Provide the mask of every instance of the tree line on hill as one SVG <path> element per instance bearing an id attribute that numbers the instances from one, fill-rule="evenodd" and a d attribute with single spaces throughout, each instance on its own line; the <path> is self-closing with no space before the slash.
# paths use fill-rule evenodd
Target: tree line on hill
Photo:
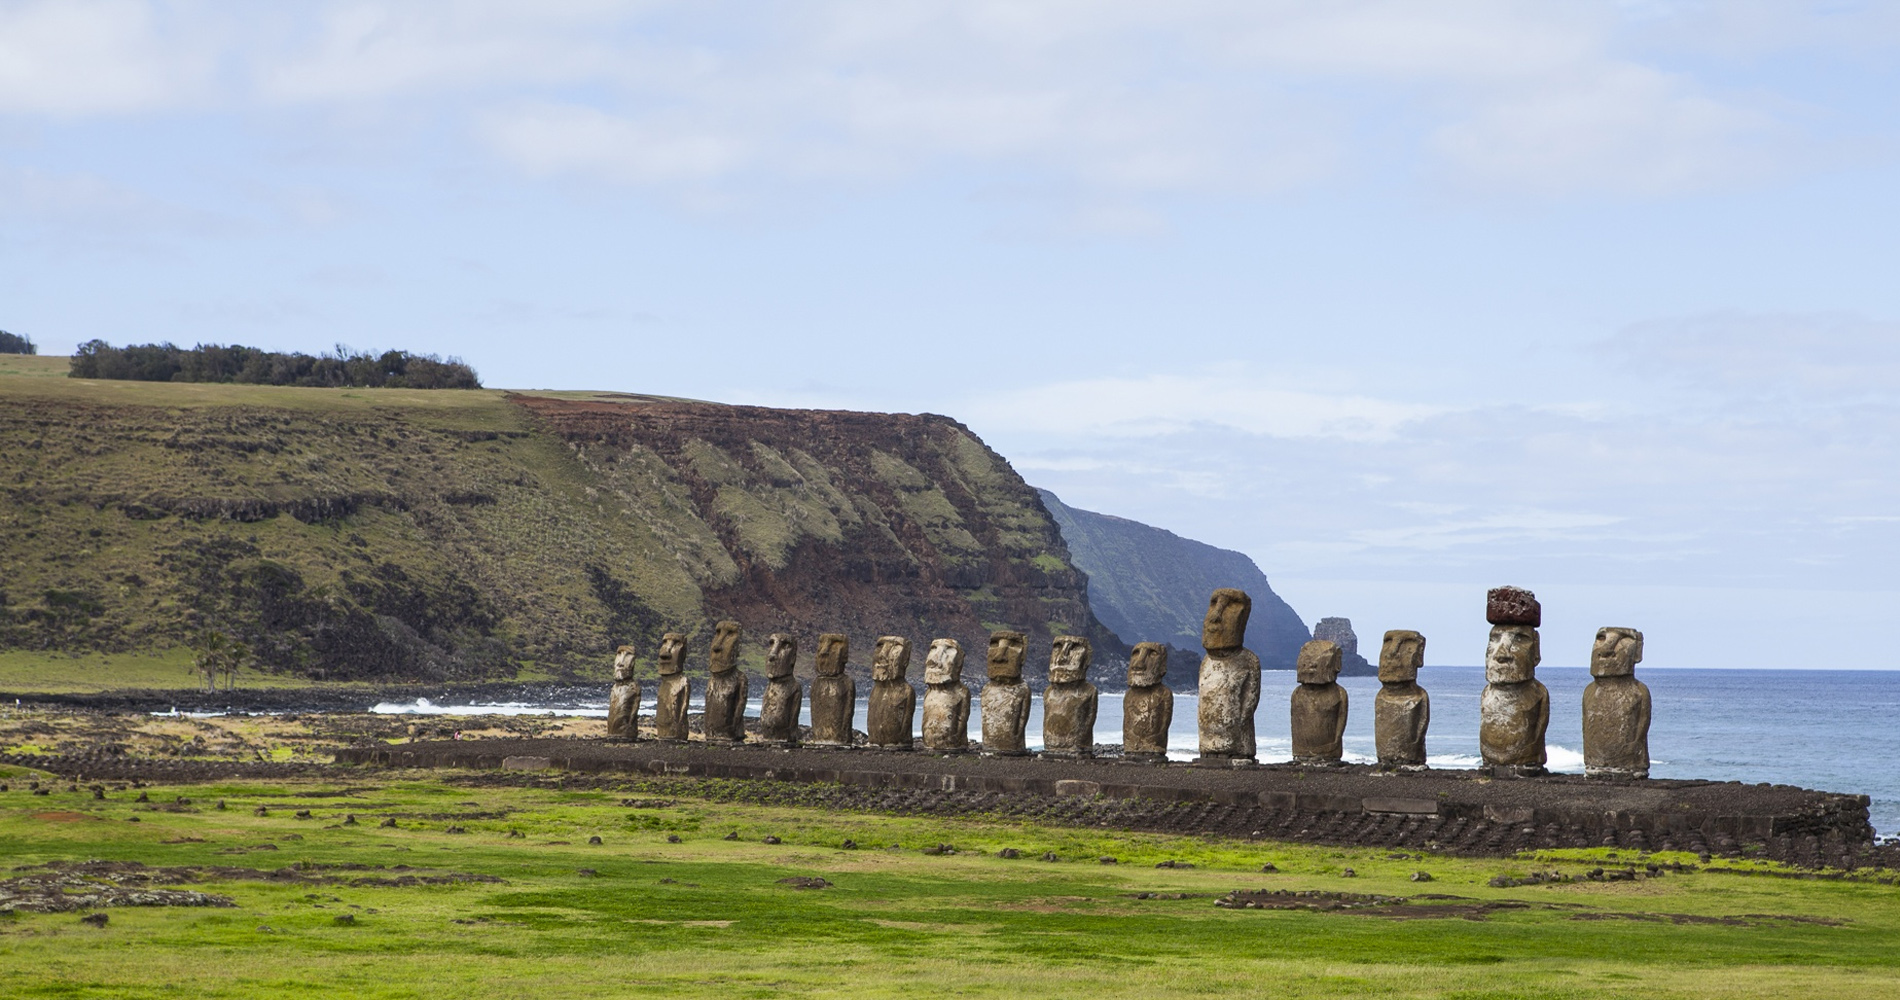
<path id="1" fill-rule="evenodd" d="M 284 386 L 348 388 L 481 389 L 476 372 L 459 358 L 412 354 L 398 350 L 376 353 L 352 351 L 342 346 L 324 354 L 282 353 L 239 345 L 201 344 L 186 350 L 168 342 L 115 347 L 99 339 L 82 344 L 72 357 L 70 378 L 184 382 L 212 382 Z"/>
<path id="2" fill-rule="evenodd" d="M 37 355 L 37 346 L 27 337 L 0 330 L 0 354 L 12 354 Z"/>

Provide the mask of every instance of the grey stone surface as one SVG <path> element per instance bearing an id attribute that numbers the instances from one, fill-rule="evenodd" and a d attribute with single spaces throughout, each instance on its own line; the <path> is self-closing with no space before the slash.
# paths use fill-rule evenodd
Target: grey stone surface
<path id="1" fill-rule="evenodd" d="M 1123 717 L 1123 757 L 1128 760 L 1145 761 L 1165 761 L 1174 705 L 1174 692 L 1164 683 L 1167 669 L 1167 649 L 1162 643 L 1142 642 L 1133 647 L 1127 670 L 1127 690 L 1124 696 Z"/>
<path id="2" fill-rule="evenodd" d="M 748 695 L 749 682 L 743 671 L 737 669 L 737 649 L 741 634 L 739 622 L 728 620 L 717 622 L 709 654 L 709 672 L 705 700 L 704 729 L 705 738 L 711 742 L 739 743 L 745 741 L 744 713 Z"/>
<path id="3" fill-rule="evenodd" d="M 1430 718 L 1429 695 L 1415 682 L 1423 660 L 1425 637 L 1412 630 L 1394 630 L 1385 633 L 1380 653 L 1379 672 L 1382 687 L 1375 697 L 1375 741 L 1377 760 L 1382 768 L 1404 770 L 1422 769 L 1426 764 L 1426 736 Z"/>
<path id="4" fill-rule="evenodd" d="M 1092 652 L 1089 641 L 1082 636 L 1062 635 L 1054 638 L 1049 669 L 1049 686 L 1044 690 L 1043 752 L 1046 757 L 1091 757 L 1094 749 L 1094 730 L 1099 698 L 1098 689 L 1086 680 Z"/>
<path id="5" fill-rule="evenodd" d="M 1254 761 L 1256 757 L 1254 720 L 1260 693 L 1260 666 L 1258 658 L 1243 646 L 1252 599 L 1243 591 L 1224 587 L 1212 593 L 1204 620 L 1202 641 L 1206 653 L 1199 671 L 1198 735 L 1201 759 L 1220 760 Z"/>
<path id="6" fill-rule="evenodd" d="M 1487 767 L 1506 768 L 1521 774 L 1541 774 L 1547 761 L 1545 737 L 1549 721 L 1549 693 L 1535 677 L 1535 668 L 1540 661 L 1540 643 L 1537 631 L 1530 626 L 1498 625 L 1492 628 L 1486 654 L 1486 684 L 1480 701 L 1480 750 Z"/>
<path id="7" fill-rule="evenodd" d="M 1025 732 L 1032 700 L 1030 689 L 1021 676 L 1027 638 L 1022 632 L 999 630 L 991 633 L 986 659 L 989 681 L 981 692 L 980 705 L 983 754 L 993 756 L 1014 756 L 1027 754 Z"/>
<path id="8" fill-rule="evenodd" d="M 968 687 L 961 679 L 964 666 L 964 651 L 956 639 L 940 638 L 933 640 L 925 661 L 925 691 L 922 714 L 922 740 L 925 750 L 936 753 L 964 753 L 969 751 L 968 724 L 972 698 Z"/>
<path id="9" fill-rule="evenodd" d="M 872 688 L 868 699 L 866 729 L 869 745 L 881 749 L 907 750 L 912 749 L 916 700 L 915 688 L 906 680 L 911 654 L 911 643 L 908 638 L 888 635 L 877 638 L 873 656 Z"/>
<path id="10" fill-rule="evenodd" d="M 642 688 L 634 674 L 636 661 L 634 647 L 623 645 L 617 649 L 614 665 L 614 681 L 610 690 L 607 732 L 608 736 L 625 739 L 637 739 L 637 719 Z"/>
<path id="11" fill-rule="evenodd" d="M 760 717 L 760 732 L 762 741 L 778 745 L 794 745 L 799 739 L 799 719 L 803 698 L 802 686 L 795 675 L 798 646 L 797 637 L 786 633 L 775 633 L 768 637 L 767 652 L 766 682 L 762 694 Z"/>
<path id="12" fill-rule="evenodd" d="M 1298 685 L 1289 696 L 1293 758 L 1296 763 L 1314 765 L 1339 763 L 1343 757 L 1343 736 L 1348 714 L 1348 693 L 1337 683 L 1343 651 L 1331 640 L 1315 639 L 1303 645 L 1296 662 Z"/>
<path id="13" fill-rule="evenodd" d="M 681 633 L 665 633 L 658 656 L 660 677 L 657 685 L 655 719 L 656 739 L 685 742 L 689 736 L 688 710 L 690 684 L 683 672 L 687 653 L 687 637 Z"/>
<path id="14" fill-rule="evenodd" d="M 1642 658 L 1642 632 L 1626 627 L 1606 627 L 1597 631 L 1591 661 L 1592 682 L 1583 694 L 1583 748 L 1586 776 L 1647 778 L 1650 766 L 1647 737 L 1651 721 L 1652 701 L 1648 688 L 1634 676 L 1635 666 Z"/>
<path id="15" fill-rule="evenodd" d="M 828 633 L 820 636 L 815 666 L 817 675 L 812 682 L 810 692 L 812 732 L 810 742 L 813 746 L 847 747 L 852 745 L 856 690 L 854 680 L 845 673 L 850 651 L 846 635 Z"/>

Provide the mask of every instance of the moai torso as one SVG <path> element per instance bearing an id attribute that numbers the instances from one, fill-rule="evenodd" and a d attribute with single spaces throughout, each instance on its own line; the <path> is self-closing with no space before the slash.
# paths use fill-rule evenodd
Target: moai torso
<path id="1" fill-rule="evenodd" d="M 1419 633 L 1408 630 L 1395 630 L 1385 633 L 1379 661 L 1379 676 L 1382 686 L 1375 699 L 1375 744 L 1379 766 L 1387 769 L 1410 770 L 1424 769 L 1426 762 L 1425 740 L 1430 717 L 1429 696 L 1415 681 L 1421 665 L 1426 640 Z"/>
<path id="2" fill-rule="evenodd" d="M 965 655 L 956 639 L 933 639 L 925 663 L 925 692 L 922 711 L 922 743 L 927 751 L 938 753 L 963 753 L 968 751 L 968 720 L 972 695 L 961 679 Z"/>
<path id="3" fill-rule="evenodd" d="M 799 716 L 802 705 L 802 688 L 794 673 L 798 649 L 796 637 L 783 633 L 775 633 L 769 637 L 767 655 L 767 679 L 762 695 L 760 722 L 761 740 L 786 746 L 797 743 L 799 736 Z"/>
<path id="4" fill-rule="evenodd" d="M 854 741 L 853 722 L 855 710 L 855 682 L 845 672 L 848 656 L 848 640 L 843 634 L 825 634 L 820 637 L 816 665 L 817 675 L 812 682 L 810 692 L 812 729 L 811 746 L 849 747 Z"/>
<path id="5" fill-rule="evenodd" d="M 912 750 L 916 697 L 915 690 L 906 678 L 911 652 L 910 639 L 896 636 L 881 636 L 877 641 L 872 668 L 873 682 L 868 700 L 867 717 L 868 743 L 874 747 L 890 750 Z"/>
<path id="6" fill-rule="evenodd" d="M 988 682 L 982 692 L 980 700 L 982 736 L 982 752 L 986 755 L 1022 755 L 1027 753 L 1025 734 L 1032 699 L 1029 687 L 1022 679 L 1022 664 L 1026 646 L 1026 636 L 1021 632 L 997 631 L 991 634 L 987 654 Z"/>
<path id="7" fill-rule="evenodd" d="M 656 738 L 669 741 L 686 741 L 689 737 L 688 711 L 690 684 L 683 672 L 686 654 L 686 636 L 679 633 L 668 633 L 664 636 L 659 653 L 659 676 L 655 714 Z"/>
<path id="8" fill-rule="evenodd" d="M 1340 647 L 1330 640 L 1312 640 L 1303 645 L 1297 659 L 1298 684 L 1290 696 L 1292 751 L 1295 762 L 1305 764 L 1337 764 L 1343 758 L 1343 737 L 1348 711 L 1348 693 L 1336 682 L 1343 656 Z"/>
<path id="9" fill-rule="evenodd" d="M 617 652 L 614 665 L 615 679 L 610 691 L 607 731 L 608 737 L 624 739 L 637 739 L 637 721 L 641 691 L 639 682 L 635 677 L 635 652 L 632 647 L 622 645 Z"/>
<path id="10" fill-rule="evenodd" d="M 1608 627 L 1598 631 L 1590 667 L 1594 678 L 1583 694 L 1583 750 L 1586 775 L 1597 777 L 1624 777 L 1647 778 L 1650 764 L 1647 737 L 1651 719 L 1651 695 L 1645 684 L 1633 676 L 1635 665 L 1642 659 L 1642 634 L 1635 629 Z"/>
<path id="11" fill-rule="evenodd" d="M 1207 653 L 1200 666 L 1198 720 L 1201 758 L 1254 761 L 1256 754 L 1254 718 L 1260 694 L 1260 665 L 1256 656 L 1243 645 L 1252 599 L 1242 591 L 1226 588 L 1214 591 L 1204 623 L 1203 643 Z"/>
<path id="12" fill-rule="evenodd" d="M 749 683 L 744 673 L 737 668 L 736 654 L 741 626 L 735 621 L 722 621 L 717 624 L 709 658 L 709 677 L 706 691 L 704 725 L 705 737 L 710 742 L 741 743 L 745 741 L 744 713 Z"/>
<path id="13" fill-rule="evenodd" d="M 1487 648 L 1486 670 L 1487 680 L 1480 702 L 1480 750 L 1485 764 L 1495 768 L 1507 768 L 1522 774 L 1542 773 L 1546 760 L 1545 738 L 1549 720 L 1549 696 L 1546 687 L 1536 680 L 1533 672 L 1540 659 L 1539 640 L 1535 627 L 1520 625 L 1494 625 Z"/>
<path id="14" fill-rule="evenodd" d="M 1136 644 L 1131 653 L 1127 674 L 1128 686 L 1123 705 L 1123 758 L 1140 762 L 1165 760 L 1173 711 L 1174 692 L 1164 683 L 1167 665 L 1167 649 L 1160 643 L 1145 642 Z"/>
<path id="15" fill-rule="evenodd" d="M 1049 672 L 1049 684 L 1044 693 L 1043 755 L 1054 757 L 1093 757 L 1094 732 L 1099 696 L 1097 688 L 1085 679 L 1092 649 L 1087 639 L 1079 636 L 1059 636 L 1054 639 Z"/>

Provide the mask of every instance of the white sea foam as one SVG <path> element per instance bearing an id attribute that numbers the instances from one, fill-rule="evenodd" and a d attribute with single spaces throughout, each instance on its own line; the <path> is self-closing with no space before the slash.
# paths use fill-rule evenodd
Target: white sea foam
<path id="1" fill-rule="evenodd" d="M 580 707 L 549 707 L 518 703 L 474 704 L 470 705 L 437 705 L 426 698 L 419 698 L 413 703 L 382 702 L 369 709 L 373 714 L 470 716 L 483 715 L 589 717 L 606 717 L 606 708 Z"/>

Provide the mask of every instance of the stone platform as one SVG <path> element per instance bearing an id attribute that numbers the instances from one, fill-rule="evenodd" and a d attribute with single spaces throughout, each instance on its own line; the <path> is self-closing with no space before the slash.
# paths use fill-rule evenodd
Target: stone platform
<path id="1" fill-rule="evenodd" d="M 1729 852 L 1759 843 L 1776 855 L 1805 853 L 1801 841 L 1828 855 L 1874 843 L 1866 797 L 1779 786 L 1685 780 L 1609 781 L 1572 775 L 1494 779 L 1466 769 L 1384 774 L 1360 765 L 1318 769 L 1281 765 L 1238 768 L 1135 764 L 1116 761 L 956 756 L 865 750 L 781 749 L 580 739 L 483 739 L 340 749 L 338 764 L 563 772 L 585 775 L 669 776 L 842 786 L 851 805 L 916 812 L 1000 812 L 1130 828 L 1433 849 L 1491 854 L 1541 847 L 1616 846 L 1638 849 Z"/>

